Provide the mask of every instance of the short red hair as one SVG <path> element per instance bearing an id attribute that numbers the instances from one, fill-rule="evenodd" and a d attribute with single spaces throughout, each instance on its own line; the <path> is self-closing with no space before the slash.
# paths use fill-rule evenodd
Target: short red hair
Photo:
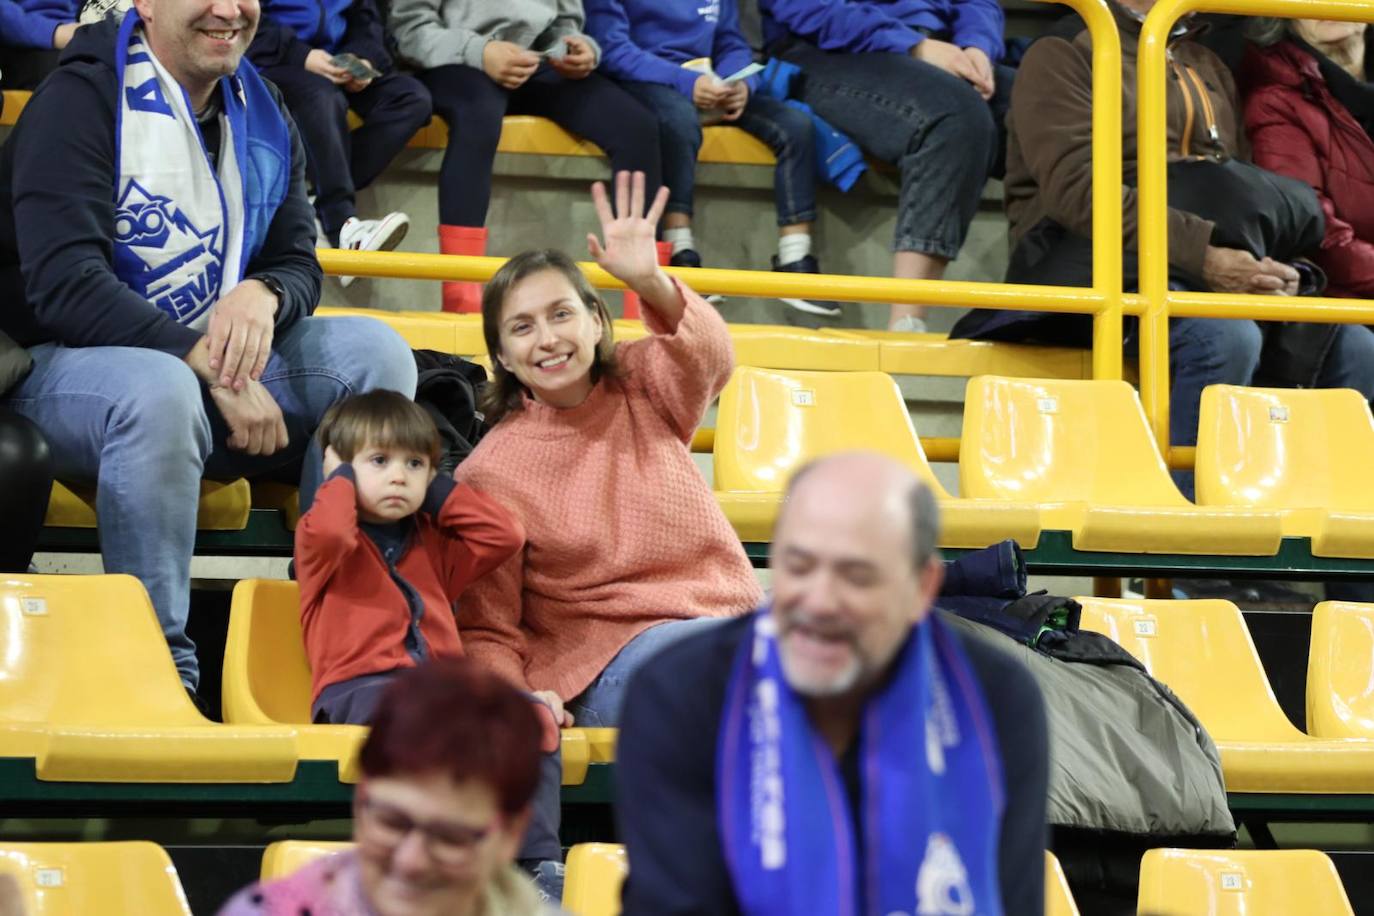
<path id="1" fill-rule="evenodd" d="M 430 662 L 399 675 L 384 692 L 375 711 L 370 734 L 360 751 L 360 767 L 368 778 L 443 773 L 459 784 L 473 780 L 493 788 L 502 811 L 510 816 L 524 810 L 532 800 L 539 779 L 541 726 L 532 699 L 497 676 L 462 658 Z"/>

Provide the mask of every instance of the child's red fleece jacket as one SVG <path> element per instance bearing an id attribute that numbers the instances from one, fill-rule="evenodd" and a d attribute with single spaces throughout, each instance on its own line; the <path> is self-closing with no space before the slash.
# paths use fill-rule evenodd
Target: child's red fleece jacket
<path id="1" fill-rule="evenodd" d="M 351 466 L 344 463 L 321 487 L 310 510 L 301 517 L 295 536 L 296 574 L 300 585 L 302 631 L 312 674 L 312 704 L 325 686 L 360 676 L 416 665 L 404 644 L 412 621 L 410 605 L 380 551 L 358 524 L 356 488 Z M 396 572 L 417 592 L 424 605 L 418 628 L 432 659 L 463 654 L 452 604 L 470 583 L 505 561 L 524 546 L 525 535 L 521 523 L 497 502 L 443 474 L 432 481 L 421 509 L 412 517 L 412 530 L 407 548 L 396 564 Z"/>

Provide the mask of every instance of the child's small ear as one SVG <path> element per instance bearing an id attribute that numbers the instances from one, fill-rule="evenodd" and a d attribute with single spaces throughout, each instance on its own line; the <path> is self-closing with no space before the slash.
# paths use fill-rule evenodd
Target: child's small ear
<path id="1" fill-rule="evenodd" d="M 436 479 L 438 472 L 437 466 L 431 465 L 429 471 L 428 482 L 432 483 Z"/>

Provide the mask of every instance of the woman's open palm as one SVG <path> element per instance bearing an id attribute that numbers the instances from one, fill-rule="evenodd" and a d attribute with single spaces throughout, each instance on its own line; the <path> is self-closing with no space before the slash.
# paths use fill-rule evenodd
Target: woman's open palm
<path id="1" fill-rule="evenodd" d="M 645 214 L 645 173 L 621 171 L 615 175 L 615 209 L 613 213 L 605 185 L 597 181 L 592 188 L 592 198 L 602 229 L 602 241 L 593 233 L 588 233 L 588 247 L 591 257 L 606 271 L 633 289 L 652 280 L 659 270 L 655 243 L 656 227 L 666 205 L 669 188 L 661 187 Z"/>

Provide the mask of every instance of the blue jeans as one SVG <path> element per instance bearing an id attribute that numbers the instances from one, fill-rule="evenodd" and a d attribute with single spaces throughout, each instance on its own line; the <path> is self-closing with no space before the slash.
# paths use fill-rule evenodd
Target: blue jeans
<path id="1" fill-rule="evenodd" d="M 714 626 L 722 625 L 731 618 L 702 617 L 661 623 L 643 631 L 622 648 L 601 673 L 580 695 L 566 702 L 565 708 L 573 714 L 576 725 L 586 727 L 612 727 L 618 724 L 628 684 L 639 668 L 657 653 L 673 643 Z"/>
<path id="2" fill-rule="evenodd" d="M 828 123 L 849 136 L 871 155 L 900 169 L 901 183 L 893 250 L 918 252 L 951 260 L 956 257 L 976 212 L 987 177 L 998 171 L 999 123 L 1005 111 L 1015 70 L 996 67 L 997 95 L 988 103 L 966 81 L 935 66 L 897 53 L 831 53 L 795 38 L 777 49 L 777 55 L 804 71 L 798 97 Z"/>
<path id="3" fill-rule="evenodd" d="M 203 385 L 181 359 L 155 350 L 124 347 L 69 348 L 50 343 L 31 348 L 34 370 L 9 396 L 8 406 L 35 421 L 50 444 L 58 480 L 97 485 L 96 505 L 104 570 L 140 578 L 149 594 L 182 681 L 194 689 L 200 676 L 194 645 L 185 631 L 190 596 L 190 564 L 194 545 L 200 480 L 280 474 L 305 458 L 300 482 L 306 499 L 320 483 L 320 455 L 311 438 L 326 409 L 346 395 L 384 387 L 414 396 L 416 367 L 408 346 L 395 332 L 373 318 L 305 318 L 275 337 L 271 356 L 261 380 L 282 410 L 290 441 L 287 449 L 267 457 L 249 456 L 226 448 L 227 427 Z"/>
<path id="4" fill-rule="evenodd" d="M 1170 321 L 1170 364 L 1171 368 L 1170 437 L 1173 445 L 1192 446 L 1197 442 L 1201 395 L 1204 388 L 1213 384 L 1250 385 L 1259 364 L 1263 341 L 1260 328 L 1254 321 L 1194 318 L 1175 318 Z M 1318 376 L 1317 388 L 1354 388 L 1367 399 L 1374 399 L 1374 332 L 1361 325 L 1341 325 Z M 1176 471 L 1173 477 L 1187 498 L 1194 499 L 1194 474 L 1190 471 Z M 1133 332 L 1127 341 L 1127 351 L 1134 351 L 1138 345 Z"/>
<path id="5" fill-rule="evenodd" d="M 742 115 L 734 124 L 767 144 L 777 157 L 774 184 L 778 226 L 814 221 L 816 217 L 815 184 L 815 142 L 811 117 L 774 99 L 751 94 Z M 695 176 L 698 155 L 703 139 L 698 110 L 689 98 L 673 87 L 648 82 L 625 82 L 620 85 L 657 115 L 664 182 L 671 190 L 665 212 L 691 215 L 693 211 Z"/>

